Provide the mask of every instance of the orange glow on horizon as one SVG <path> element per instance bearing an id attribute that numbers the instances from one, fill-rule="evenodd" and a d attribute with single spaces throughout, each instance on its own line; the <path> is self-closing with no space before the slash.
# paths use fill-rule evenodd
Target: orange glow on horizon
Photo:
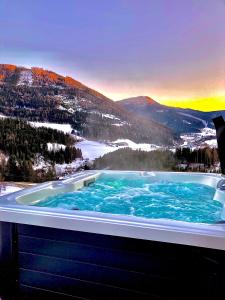
<path id="1" fill-rule="evenodd" d="M 196 110 L 207 112 L 212 111 L 216 111 L 225 110 L 225 92 L 224 95 L 218 95 L 206 97 L 181 98 L 171 99 L 162 97 L 155 95 L 151 95 L 146 93 L 132 94 L 134 95 L 124 93 L 120 94 L 111 93 L 107 93 L 102 90 L 101 92 L 105 95 L 109 97 L 111 99 L 115 101 L 126 99 L 139 96 L 148 96 L 157 102 L 163 105 L 174 107 L 191 109 Z"/>
<path id="2" fill-rule="evenodd" d="M 223 96 L 218 96 L 206 97 L 194 99 L 174 100 L 167 100 L 157 101 L 161 104 L 167 105 L 168 106 L 184 108 L 190 108 L 195 110 L 206 111 L 204 112 L 210 111 L 214 111 L 225 110 L 225 95 Z"/>
<path id="3" fill-rule="evenodd" d="M 109 86 L 107 84 L 96 82 L 90 82 L 89 86 L 97 90 L 110 99 L 117 101 L 141 96 L 145 96 L 149 97 L 159 103 L 163 105 L 174 107 L 183 108 L 187 108 L 206 112 L 213 111 L 225 110 L 225 91 L 222 87 L 222 84 L 218 84 L 221 89 L 206 89 L 203 91 L 193 91 L 189 90 L 179 91 L 162 91 L 154 89 L 150 91 L 143 86 L 133 88 L 131 87 L 128 89 L 126 85 L 122 86 L 116 84 Z"/>

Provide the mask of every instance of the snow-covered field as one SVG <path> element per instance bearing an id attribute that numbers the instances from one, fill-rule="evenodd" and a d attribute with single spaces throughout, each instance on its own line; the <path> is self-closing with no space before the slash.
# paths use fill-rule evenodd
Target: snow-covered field
<path id="1" fill-rule="evenodd" d="M 131 148 L 133 150 L 138 150 L 147 151 L 147 152 L 163 148 L 154 144 L 140 143 L 136 143 L 128 139 L 118 139 L 112 143 L 118 147 L 124 148 L 125 147 Z"/>
<path id="2" fill-rule="evenodd" d="M 71 133 L 73 129 L 70 124 L 60 124 L 56 123 L 42 122 L 28 122 L 32 125 L 30 126 L 39 127 L 43 127 L 55 129 L 63 132 L 66 134 L 67 133 Z"/>
<path id="3" fill-rule="evenodd" d="M 32 126 L 37 128 L 42 127 L 44 127 L 58 130 L 64 132 L 66 135 L 67 133 L 69 134 L 71 133 L 73 129 L 71 125 L 69 124 L 49 123 L 51 122 L 40 122 L 26 121 Z M 2 114 L 0 114 L 0 118 L 4 119 L 5 118 L 9 118 L 9 117 Z"/>
<path id="4" fill-rule="evenodd" d="M 104 155 L 105 154 L 115 151 L 121 148 L 130 148 L 134 150 L 152 151 L 154 150 L 161 149 L 161 147 L 153 144 L 149 144 L 141 143 L 143 144 L 138 144 L 128 139 L 119 139 L 115 141 L 110 143 L 103 143 L 95 141 L 85 140 L 78 142 L 75 146 L 80 149 L 81 149 L 83 156 L 84 159 L 88 159 L 92 161 L 93 160 Z"/>
<path id="5" fill-rule="evenodd" d="M 126 139 L 119 139 L 113 142 L 108 143 L 104 142 L 99 142 L 84 139 L 74 145 L 77 148 L 81 149 L 84 160 L 78 159 L 69 164 L 56 164 L 55 167 L 56 173 L 60 176 L 66 173 L 74 172 L 80 167 L 86 164 L 87 161 L 91 162 L 107 153 L 115 151 L 121 148 L 130 148 L 134 150 L 153 151 L 153 150 L 162 149 L 159 146 L 151 144 L 139 144 L 135 143 L 130 140 Z M 43 157 L 37 157 L 34 164 L 34 170 L 43 169 L 47 170 L 50 166 L 49 162 L 44 161 Z M 59 144 L 52 144 L 48 143 L 48 148 L 49 150 L 53 149 L 56 150 L 64 146 Z"/>
<path id="6" fill-rule="evenodd" d="M 105 154 L 114 151 L 118 149 L 117 147 L 110 146 L 104 143 L 97 142 L 97 141 L 84 140 L 80 142 L 79 142 L 75 145 L 77 149 L 78 148 L 81 149 L 82 153 L 84 159 L 94 160 L 94 159 L 104 155 Z"/>

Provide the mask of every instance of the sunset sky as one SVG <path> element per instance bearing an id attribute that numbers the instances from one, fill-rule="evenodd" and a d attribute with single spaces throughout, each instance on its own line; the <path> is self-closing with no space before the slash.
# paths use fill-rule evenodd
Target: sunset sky
<path id="1" fill-rule="evenodd" d="M 0 0 L 0 63 L 8 63 L 26 66 L 39 66 L 62 74 L 71 76 L 89 86 L 101 92 L 113 100 L 117 100 L 135 96 L 146 95 L 163 104 L 205 110 L 214 110 L 225 109 L 225 0 L 40 0 L 36 1 L 26 0 Z"/>

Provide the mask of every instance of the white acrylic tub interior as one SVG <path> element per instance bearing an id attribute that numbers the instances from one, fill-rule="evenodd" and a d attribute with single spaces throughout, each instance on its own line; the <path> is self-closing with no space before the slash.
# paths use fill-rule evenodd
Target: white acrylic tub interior
<path id="1" fill-rule="evenodd" d="M 30 189 L 26 191 L 20 195 L 16 197 L 16 201 L 20 204 L 27 205 L 32 205 L 45 200 L 48 196 L 52 196 L 56 195 L 60 193 L 65 193 L 80 189 L 97 179 L 101 173 L 113 173 L 117 174 L 126 173 L 131 173 L 140 174 L 140 176 L 151 177 L 159 181 L 164 180 L 172 181 L 177 182 L 187 182 L 204 184 L 209 186 L 215 188 L 216 192 L 215 191 L 214 199 L 221 202 L 221 203 L 225 202 L 224 191 L 218 188 L 219 183 L 224 180 L 220 176 L 197 173 L 157 172 L 133 171 L 135 172 L 113 171 L 100 171 L 92 172 L 94 171 L 76 175 L 62 181 L 54 182 L 50 182 L 49 184 L 39 185 L 39 188 Z"/>
<path id="2" fill-rule="evenodd" d="M 39 201 L 44 201 L 46 196 L 76 190 L 98 177 L 101 172 L 109 173 L 118 171 L 85 171 L 69 177 L 64 180 L 39 184 L 37 186 L 7 195 L 1 197 L 0 208 L 0 221 L 19 223 L 80 231 L 128 237 L 190 245 L 219 249 L 225 249 L 225 224 L 205 224 L 189 223 L 181 221 L 162 219 L 147 219 L 145 218 L 88 211 L 79 211 L 33 206 Z M 221 187 L 221 182 L 225 179 L 221 175 L 196 173 L 162 172 L 137 172 L 142 176 L 154 176 L 158 179 L 169 179 L 171 181 L 177 181 L 199 183 L 207 185 L 215 188 L 215 200 L 225 203 L 225 192 Z M 223 215 L 225 220 L 225 213 L 223 208 Z M 119 171 L 124 173 L 125 171 Z"/>

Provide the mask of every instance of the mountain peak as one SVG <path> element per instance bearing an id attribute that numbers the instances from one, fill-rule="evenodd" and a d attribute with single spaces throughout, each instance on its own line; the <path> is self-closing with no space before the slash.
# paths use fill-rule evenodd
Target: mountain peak
<path id="1" fill-rule="evenodd" d="M 150 104 L 158 104 L 158 102 L 157 102 L 153 99 L 148 96 L 144 96 L 146 100 L 147 103 Z"/>
<path id="2" fill-rule="evenodd" d="M 119 103 L 124 104 L 128 104 L 145 105 L 158 105 L 160 104 L 153 99 L 148 96 L 136 96 L 138 97 L 133 97 L 125 99 L 118 101 Z"/>

